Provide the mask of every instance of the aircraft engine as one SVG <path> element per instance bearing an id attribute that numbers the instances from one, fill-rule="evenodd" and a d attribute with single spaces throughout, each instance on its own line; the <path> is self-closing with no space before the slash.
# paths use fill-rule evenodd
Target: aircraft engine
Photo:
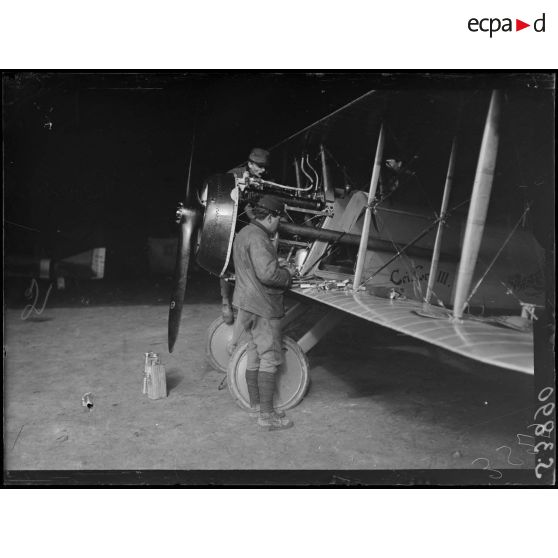
<path id="1" fill-rule="evenodd" d="M 291 248 L 289 257 L 296 248 L 306 249 L 310 244 L 303 239 L 315 239 L 317 220 L 332 214 L 333 199 L 323 187 L 324 181 L 317 181 L 300 188 L 248 177 L 237 178 L 232 173 L 213 175 L 206 180 L 202 195 L 198 199 L 204 207 L 203 220 L 198 209 L 192 207 L 186 208 L 180 204 L 177 213 L 177 222 L 181 224 L 173 289 L 169 309 L 169 322 L 168 331 L 169 351 L 172 352 L 178 333 L 186 283 L 186 276 L 194 242 L 197 235 L 198 242 L 196 259 L 200 267 L 221 278 L 229 276 L 232 271 L 231 257 L 234 234 L 238 227 L 247 222 L 246 208 L 250 203 L 255 204 L 263 194 L 273 194 L 284 201 L 294 224 L 300 225 L 292 233 L 287 228 L 283 232 L 292 238 L 281 239 L 280 243 Z M 315 227 L 304 227 L 303 222 L 310 215 L 313 219 Z"/>

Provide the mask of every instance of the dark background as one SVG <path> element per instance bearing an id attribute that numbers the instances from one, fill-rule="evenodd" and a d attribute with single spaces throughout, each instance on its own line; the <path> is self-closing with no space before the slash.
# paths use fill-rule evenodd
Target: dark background
<path id="1" fill-rule="evenodd" d="M 511 119 L 514 127 L 507 136 L 519 139 L 512 147 L 521 166 L 505 163 L 503 173 L 518 188 L 529 188 L 529 198 L 539 198 L 544 209 L 553 198 L 554 84 L 551 74 L 465 74 L 345 73 L 133 73 L 123 74 L 81 73 L 18 73 L 3 77 L 5 252 L 12 255 L 28 254 L 60 258 L 94 246 L 107 246 L 106 277 L 144 274 L 147 270 L 146 237 L 169 237 L 177 233 L 172 223 L 177 202 L 183 200 L 193 129 L 196 133 L 192 180 L 197 185 L 209 174 L 227 170 L 244 160 L 252 146 L 269 147 L 370 90 L 395 90 L 431 89 L 443 95 L 444 90 L 477 91 L 481 117 L 473 133 L 482 125 L 491 87 L 503 87 L 516 99 L 517 118 Z M 447 159 L 438 162 L 424 158 L 428 163 L 422 175 L 444 176 Z M 463 172 L 470 180 L 478 153 L 475 148 L 463 159 L 472 161 Z M 412 129 L 414 125 L 403 116 L 397 127 Z M 544 231 L 554 230 L 546 214 Z"/>

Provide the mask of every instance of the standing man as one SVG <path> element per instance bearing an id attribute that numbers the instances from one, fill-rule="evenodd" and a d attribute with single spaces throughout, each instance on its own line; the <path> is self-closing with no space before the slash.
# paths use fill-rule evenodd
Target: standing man
<path id="1" fill-rule="evenodd" d="M 244 189 L 247 185 L 249 178 L 261 179 L 265 174 L 270 162 L 270 154 L 267 150 L 260 148 L 253 148 L 250 153 L 246 163 L 229 171 L 237 179 L 244 180 Z M 224 278 L 220 278 L 220 286 L 222 301 L 222 315 L 225 322 L 230 325 L 234 322 L 234 315 L 230 300 L 231 287 L 228 281 Z M 254 216 L 251 204 L 247 204 L 244 210 L 250 221 L 254 220 Z"/>
<path id="2" fill-rule="evenodd" d="M 279 263 L 276 248 L 270 239 L 278 230 L 280 218 L 284 213 L 284 203 L 276 197 L 265 194 L 253 208 L 254 220 L 238 233 L 233 244 L 233 256 L 235 268 L 236 284 L 233 299 L 233 305 L 238 308 L 237 323 L 247 335 L 248 339 L 246 379 L 251 407 L 256 410 L 259 404 L 258 426 L 265 430 L 280 430 L 293 426 L 293 422 L 285 417 L 284 413 L 275 411 L 273 407 L 273 399 L 276 387 L 276 372 L 282 361 L 282 341 L 280 321 L 284 314 L 283 292 L 290 287 L 295 270 L 293 266 L 282 267 Z"/>

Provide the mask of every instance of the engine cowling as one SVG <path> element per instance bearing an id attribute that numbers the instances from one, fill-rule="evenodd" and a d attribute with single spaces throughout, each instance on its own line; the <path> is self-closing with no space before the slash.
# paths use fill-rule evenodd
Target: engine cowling
<path id="1" fill-rule="evenodd" d="M 197 256 L 197 262 L 202 268 L 215 275 L 222 276 L 226 271 L 229 264 L 236 223 L 238 201 L 235 197 L 235 178 L 233 174 L 217 174 L 209 177 L 206 184 L 207 188 L 206 206 L 199 240 L 200 244 Z"/>

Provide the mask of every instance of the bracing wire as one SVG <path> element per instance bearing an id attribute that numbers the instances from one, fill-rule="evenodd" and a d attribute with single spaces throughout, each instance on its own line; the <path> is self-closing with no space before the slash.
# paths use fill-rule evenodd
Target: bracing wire
<path id="1" fill-rule="evenodd" d="M 427 234 L 442 220 L 445 222 L 455 210 L 469 201 L 470 200 L 464 200 L 446 212 L 444 216 L 436 216 L 429 226 L 427 227 L 412 240 L 400 249 L 393 239 L 389 230 L 385 229 L 389 239 L 397 252 L 392 258 L 377 270 L 364 281 L 360 284 L 365 284 L 396 259 L 404 254 L 407 249 L 415 244 Z M 409 273 L 413 274 L 413 271 L 403 259 Z"/>
<path id="2" fill-rule="evenodd" d="M 413 172 L 413 177 L 415 178 L 418 185 L 430 209 L 434 212 L 434 209 L 430 199 L 417 174 Z M 401 150 L 401 144 L 398 140 L 392 128 L 386 123 L 386 129 L 387 133 L 391 136 L 398 150 Z M 393 192 L 399 188 L 399 185 L 386 195 L 386 196 L 382 198 L 381 202 L 385 201 Z M 419 154 L 415 154 L 415 157 L 418 158 Z M 421 152 L 420 148 L 418 153 L 422 153 Z"/>
<path id="3" fill-rule="evenodd" d="M 489 264 L 487 268 L 483 274 L 477 282 L 465 302 L 467 305 L 471 299 L 477 291 L 480 286 L 493 266 L 503 250 L 508 243 L 519 226 L 524 218 L 526 214 L 530 209 L 531 204 L 528 204 L 525 209 L 520 218 L 516 223 Z"/>
<path id="4" fill-rule="evenodd" d="M 38 229 L 24 225 L 10 221 L 6 219 L 3 221 L 7 224 L 21 228 L 25 230 L 27 230 L 40 233 L 41 231 Z"/>
<path id="5" fill-rule="evenodd" d="M 348 183 L 352 185 L 356 185 L 356 183 L 349 174 L 346 169 L 346 167 L 341 165 L 333 155 L 329 149 L 325 148 L 324 148 L 326 153 L 331 159 L 339 169 L 342 173 L 345 179 Z"/>

